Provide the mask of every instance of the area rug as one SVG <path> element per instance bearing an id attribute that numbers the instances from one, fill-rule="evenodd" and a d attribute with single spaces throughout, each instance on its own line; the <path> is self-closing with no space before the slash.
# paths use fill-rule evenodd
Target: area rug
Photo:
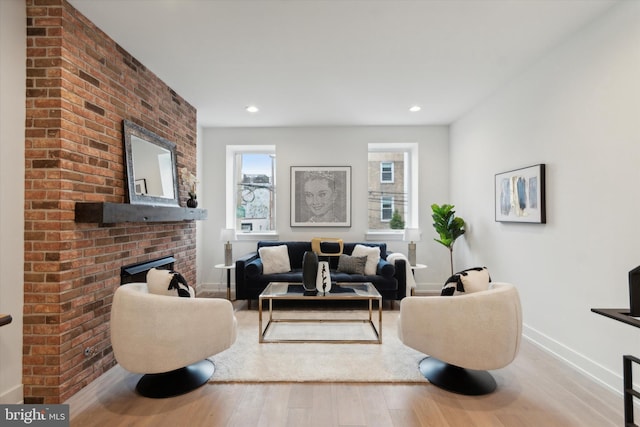
<path id="1" fill-rule="evenodd" d="M 397 337 L 396 325 L 399 311 L 383 310 L 382 344 L 290 343 L 259 343 L 258 320 L 258 310 L 237 310 L 238 336 L 232 347 L 210 358 L 217 368 L 210 382 L 369 382 L 424 383 L 428 382 L 418 371 L 418 363 L 425 355 L 403 345 Z M 370 325 L 366 324 L 329 323 L 316 326 L 306 323 L 277 324 L 271 337 L 300 337 L 365 339 L 371 337 Z M 297 312 L 287 311 L 277 311 L 277 317 L 344 318 L 366 318 L 366 310 L 328 310 Z M 262 320 L 266 322 L 265 313 Z"/>

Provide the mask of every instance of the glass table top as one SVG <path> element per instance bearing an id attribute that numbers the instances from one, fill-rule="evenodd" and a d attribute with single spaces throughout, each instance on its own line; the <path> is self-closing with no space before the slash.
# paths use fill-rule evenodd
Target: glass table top
<path id="1" fill-rule="evenodd" d="M 340 282 L 332 284 L 330 291 L 325 293 L 314 291 L 305 291 L 302 283 L 282 282 L 271 282 L 260 295 L 260 298 L 290 298 L 294 299 L 307 298 L 327 298 L 346 299 L 353 298 L 362 299 L 363 297 L 374 298 L 381 298 L 381 296 L 373 284 L 369 282 L 352 283 L 348 282 Z"/>

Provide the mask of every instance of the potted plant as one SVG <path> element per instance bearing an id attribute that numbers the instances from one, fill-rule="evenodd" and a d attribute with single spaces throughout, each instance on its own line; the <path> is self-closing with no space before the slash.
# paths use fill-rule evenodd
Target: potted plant
<path id="1" fill-rule="evenodd" d="M 434 240 L 440 243 L 449 249 L 450 253 L 450 257 L 451 275 L 453 275 L 453 246 L 456 239 L 465 233 L 465 223 L 463 219 L 455 216 L 454 206 L 449 204 L 437 205 L 439 204 L 432 204 L 431 207 L 433 213 L 432 217 L 434 221 L 433 225 L 440 238 Z"/>

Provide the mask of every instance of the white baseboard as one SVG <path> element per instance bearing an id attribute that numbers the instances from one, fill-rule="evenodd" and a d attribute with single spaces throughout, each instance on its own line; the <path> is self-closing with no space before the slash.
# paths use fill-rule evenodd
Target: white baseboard
<path id="1" fill-rule="evenodd" d="M 23 385 L 19 384 L 13 388 L 1 394 L 0 395 L 0 404 L 23 404 L 23 398 L 24 394 L 23 389 Z"/>
<path id="2" fill-rule="evenodd" d="M 202 283 L 197 286 L 196 292 L 204 291 L 213 292 L 219 292 L 223 291 L 226 292 L 226 283 Z M 232 290 L 234 286 L 234 284 L 233 283 L 232 286 Z"/>
<path id="3" fill-rule="evenodd" d="M 523 336 L 535 345 L 554 356 L 562 361 L 613 392 L 621 396 L 623 393 L 623 380 L 621 375 L 610 370 L 559 342 L 532 328 L 523 324 Z"/>

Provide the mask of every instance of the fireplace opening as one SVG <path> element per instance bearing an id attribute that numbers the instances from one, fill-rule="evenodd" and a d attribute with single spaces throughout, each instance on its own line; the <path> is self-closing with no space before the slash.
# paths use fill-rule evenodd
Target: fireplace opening
<path id="1" fill-rule="evenodd" d="M 133 264 L 131 264 L 121 267 L 121 285 L 129 283 L 140 282 L 146 282 L 146 275 L 149 270 L 153 268 L 172 270 L 174 269 L 175 258 L 172 256 L 167 256 L 161 258 Z"/>

